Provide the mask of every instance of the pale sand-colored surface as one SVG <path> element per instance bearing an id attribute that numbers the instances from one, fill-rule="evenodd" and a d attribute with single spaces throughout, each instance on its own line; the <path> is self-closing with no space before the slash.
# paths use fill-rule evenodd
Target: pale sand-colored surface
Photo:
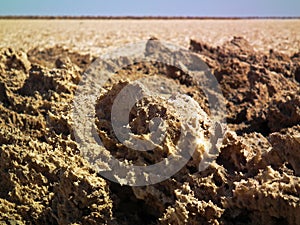
<path id="1" fill-rule="evenodd" d="M 243 36 L 257 49 L 267 51 L 271 48 L 288 53 L 299 52 L 300 21 L 276 20 L 200 21 L 118 20 L 0 20 L 0 224 L 82 224 L 117 224 L 121 225 L 144 224 L 263 224 L 268 225 L 279 224 L 300 225 L 300 141 L 300 56 L 289 57 L 278 53 L 264 54 L 255 52 L 243 38 L 235 38 L 229 44 L 219 48 L 212 48 L 211 45 L 219 45 L 235 36 Z M 198 102 L 202 109 L 209 112 L 203 85 L 211 83 L 199 81 L 191 74 L 186 74 L 170 67 L 154 63 L 134 63 L 118 71 L 116 76 L 104 85 L 105 90 L 96 83 L 87 82 L 97 78 L 97 71 L 101 72 L 101 64 L 91 64 L 92 56 L 64 51 L 59 47 L 47 50 L 27 51 L 37 46 L 45 47 L 59 44 L 71 49 L 85 51 L 95 54 L 138 40 L 146 40 L 151 36 L 187 47 L 191 38 L 206 42 L 209 46 L 198 52 L 201 43 L 193 43 L 194 50 L 202 55 L 220 82 L 227 108 L 227 129 L 222 129 L 220 124 L 213 124 L 199 107 L 192 106 Z M 165 133 L 159 146 L 148 152 L 138 152 L 126 147 L 124 143 L 135 144 L 130 140 L 119 144 L 112 125 L 115 120 L 123 123 L 123 119 L 113 117 L 112 110 L 125 85 L 138 87 L 131 90 L 146 91 L 137 83 L 125 83 L 129 80 L 142 79 L 164 79 L 152 84 L 159 88 L 162 81 L 171 88 L 175 82 L 182 92 L 192 97 L 172 98 L 163 101 L 159 92 L 138 101 L 128 114 L 130 121 L 123 127 L 128 127 L 129 136 L 143 140 L 152 136 L 151 121 L 159 115 L 166 123 L 166 129 L 158 127 L 154 135 Z M 118 166 L 109 164 L 107 159 L 114 158 L 130 165 L 154 165 L 169 156 L 180 159 L 182 143 L 195 150 L 191 159 L 183 168 L 172 166 L 171 162 L 164 168 L 158 166 L 144 176 L 138 171 L 117 170 Z M 174 176 L 158 184 L 133 188 L 116 184 L 102 177 L 111 172 L 121 182 L 151 182 L 167 171 L 175 172 Z M 95 139 L 87 134 L 89 121 L 85 115 L 92 115 L 95 108 L 95 129 L 91 134 L 98 134 L 105 147 L 98 152 L 94 145 L 92 149 L 79 147 L 86 146 Z M 215 144 L 219 152 L 218 159 L 202 171 L 198 169 L 202 162 L 206 146 Z M 102 91 L 94 105 L 87 106 L 99 87 Z M 221 133 L 226 130 L 223 141 L 217 140 L 211 133 Z M 83 100 L 75 104 L 80 90 L 84 90 Z M 86 67 L 93 68 L 91 76 L 82 74 Z M 109 68 L 116 68 L 113 63 L 103 63 Z M 180 108 L 166 103 L 176 101 Z M 18 51 L 6 47 L 22 48 L 26 51 Z M 75 140 L 82 133 L 87 133 L 86 137 Z M 159 52 L 161 45 L 157 44 L 153 49 Z M 185 132 L 186 138 L 181 142 L 181 137 Z M 101 167 L 92 168 L 95 162 Z M 210 90 L 210 96 L 216 96 Z M 126 57 L 119 60 L 126 62 Z M 186 54 L 175 54 L 182 57 Z"/>
<path id="2" fill-rule="evenodd" d="M 166 41 L 188 48 L 190 38 L 207 42 L 212 45 L 219 45 L 235 36 L 243 36 L 258 50 L 267 51 L 271 48 L 280 51 L 291 54 L 300 50 L 300 20 L 0 20 L 0 47 L 5 47 L 22 48 L 25 50 L 38 46 L 44 47 L 56 45 L 56 44 L 65 46 L 71 49 L 85 51 L 95 54 L 107 51 L 108 47 L 112 46 L 117 47 L 129 43 L 141 40 L 147 40 L 150 36 L 155 36 L 160 39 Z"/>

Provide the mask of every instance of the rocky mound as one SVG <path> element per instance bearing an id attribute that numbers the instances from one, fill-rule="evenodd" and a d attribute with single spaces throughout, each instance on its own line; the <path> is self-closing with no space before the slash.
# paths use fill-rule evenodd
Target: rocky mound
<path id="1" fill-rule="evenodd" d="M 277 52 L 271 49 L 269 54 L 267 55 L 261 53 L 255 52 L 249 43 L 241 37 L 234 37 L 229 43 L 225 43 L 224 46 L 214 48 L 202 43 L 192 40 L 190 44 L 190 49 L 202 55 L 203 60 L 210 66 L 221 85 L 225 97 L 228 101 L 227 108 L 229 112 L 228 123 L 233 124 L 231 127 L 239 133 L 248 132 L 259 132 L 266 135 L 284 128 L 299 124 L 300 120 L 299 113 L 299 81 L 298 76 L 300 65 L 300 58 L 299 54 L 288 56 Z"/>
<path id="2" fill-rule="evenodd" d="M 72 130 L 71 107 L 75 91 L 84 71 L 94 58 L 59 47 L 48 49 L 34 49 L 28 52 L 17 51 L 7 48 L 0 51 L 0 221 L 9 224 L 189 224 L 300 224 L 300 167 L 300 112 L 299 85 L 300 53 L 289 56 L 271 50 L 268 55 L 254 51 L 249 43 L 243 38 L 235 37 L 231 41 L 217 48 L 192 40 L 189 48 L 199 55 L 209 66 L 221 85 L 225 97 L 228 112 L 227 121 L 228 127 L 223 141 L 219 147 L 220 154 L 213 164 L 200 172 L 196 169 L 203 150 L 202 143 L 191 159 L 182 169 L 169 179 L 160 183 L 143 187 L 122 186 L 101 177 L 81 155 Z M 133 135 L 142 136 L 149 132 L 149 124 L 152 118 L 158 116 L 165 118 L 169 127 L 162 147 L 153 152 L 142 152 L 138 154 L 130 148 L 119 144 L 114 135 L 109 117 L 113 99 L 125 84 L 131 84 L 135 77 L 146 76 L 165 76 L 167 82 L 180 84 L 180 91 L 189 95 L 202 107 L 203 111 L 196 113 L 199 117 L 196 122 L 202 124 L 202 131 L 206 136 L 211 125 L 207 116 L 210 112 L 203 93 L 190 77 L 172 67 L 146 63 L 133 65 L 120 71 L 105 87 L 106 91 L 97 99 L 97 132 L 103 141 L 108 152 L 120 160 L 129 160 L 140 165 L 151 164 L 177 152 L 171 143 L 176 143 L 179 133 L 178 114 L 160 98 L 146 98 L 137 103 L 131 111 L 129 125 Z"/>

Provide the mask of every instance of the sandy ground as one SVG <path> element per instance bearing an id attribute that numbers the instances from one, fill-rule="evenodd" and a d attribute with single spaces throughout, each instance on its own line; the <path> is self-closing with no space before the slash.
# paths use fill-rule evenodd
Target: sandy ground
<path id="1" fill-rule="evenodd" d="M 77 20 L 0 20 L 0 224 L 110 224 L 114 225 L 151 224 L 226 224 L 261 224 L 266 225 L 281 224 L 300 225 L 300 28 L 300 20 Z M 146 41 L 153 36 L 157 38 L 147 42 L 146 54 L 166 59 L 172 51 L 158 40 L 167 41 L 190 49 L 195 57 L 202 59 L 216 78 L 224 96 L 226 123 L 213 123 L 210 118 L 212 112 L 198 79 L 176 67 L 150 62 L 133 63 L 130 58 L 124 57 L 108 64 L 94 60 L 100 55 L 124 44 L 142 40 Z M 171 156 L 181 158 L 177 146 L 192 146 L 195 151 L 181 169 L 163 182 L 140 187 L 123 186 L 113 182 L 91 164 L 99 162 L 100 168 L 112 169 L 114 177 L 120 184 L 126 181 L 134 182 L 138 170 L 117 173 L 107 159 L 115 158 L 129 166 L 136 165 L 144 166 L 160 162 Z M 128 111 L 122 97 L 145 92 L 144 86 L 133 81 L 140 78 L 149 80 L 151 85 L 159 90 L 175 87 L 186 97 L 165 99 L 161 96 L 153 95 L 141 99 Z M 131 136 L 147 141 L 157 134 L 150 130 L 150 126 L 157 126 L 155 130 L 165 134 L 160 145 L 147 152 L 139 152 L 131 148 L 133 142 L 131 137 L 122 142 L 117 139 L 113 124 L 117 120 Z M 94 82 L 99 68 L 113 68 L 129 61 L 129 66 L 123 67 L 103 85 Z M 87 117 L 80 117 L 80 110 L 87 112 L 94 111 L 93 135 L 90 139 L 80 136 L 89 124 L 83 123 Z M 218 152 L 217 158 L 199 171 L 199 166 L 203 159 L 209 158 L 207 145 Z M 182 58 L 183 65 L 194 69 L 194 59 L 181 51 L 173 54 Z M 98 136 L 102 141 L 104 147 L 90 149 L 86 143 Z M 112 119 L 113 103 L 121 96 L 117 105 L 122 106 L 118 115 Z M 162 117 L 166 122 L 166 129 L 151 122 L 154 117 Z M 86 97 L 98 92 L 94 105 L 86 104 Z M 84 94 L 78 104 L 73 106 L 78 88 Z M 125 86 L 133 88 L 129 94 L 120 95 Z M 85 75 L 90 86 L 78 85 Z M 158 172 L 174 169 L 168 163 Z M 154 176 L 138 176 L 148 182 Z M 216 138 L 216 133 L 223 134 L 223 139 Z M 157 80 L 162 80 L 163 84 L 157 88 Z M 220 96 L 212 89 L 211 96 Z M 121 117 L 128 114 L 129 121 Z M 86 152 L 89 157 L 83 157 Z"/>
<path id="2" fill-rule="evenodd" d="M 162 40 L 167 41 L 181 46 L 188 47 L 190 38 L 205 42 L 214 46 L 219 45 L 229 40 L 234 36 L 244 36 L 257 50 L 268 51 L 272 48 L 287 53 L 293 53 L 299 50 L 300 46 L 300 20 L 232 20 L 228 21 L 224 20 L 173 20 L 169 21 L 159 20 L 99 20 L 15 20 L 0 20 L 0 47 L 9 47 L 28 49 L 39 46 L 44 47 L 58 44 L 74 49 L 97 54 L 102 53 L 107 47 L 111 46 L 118 47 L 125 43 L 129 43 L 141 40 L 146 40 L 150 37 L 154 36 Z"/>

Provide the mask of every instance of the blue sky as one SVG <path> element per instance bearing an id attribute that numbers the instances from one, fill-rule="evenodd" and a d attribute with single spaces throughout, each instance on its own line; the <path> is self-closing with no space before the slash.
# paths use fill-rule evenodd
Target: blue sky
<path id="1" fill-rule="evenodd" d="M 0 15 L 72 15 L 76 16 L 81 15 L 126 16 L 213 16 L 296 16 L 300 16 L 300 0 L 167 0 L 128 0 L 130 1 L 122 0 L 0 0 Z"/>

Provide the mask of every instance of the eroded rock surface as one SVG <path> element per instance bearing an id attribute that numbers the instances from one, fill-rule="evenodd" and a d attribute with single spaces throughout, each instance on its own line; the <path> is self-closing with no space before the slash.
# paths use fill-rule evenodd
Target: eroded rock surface
<path id="1" fill-rule="evenodd" d="M 191 40 L 190 49 L 202 55 L 203 60 L 208 64 L 219 81 L 222 87 L 223 92 L 227 101 L 227 108 L 229 112 L 228 118 L 228 122 L 234 125 L 230 126 L 239 133 L 257 131 L 266 135 L 272 132 L 278 131 L 283 128 L 299 124 L 299 104 L 298 100 L 299 92 L 298 74 L 300 57 L 298 53 L 290 56 L 277 52 L 271 49 L 269 55 L 254 51 L 250 44 L 243 37 L 234 37 L 230 42 L 226 43 L 222 46 L 216 48 L 208 46 L 206 44 Z"/>
<path id="2" fill-rule="evenodd" d="M 68 224 L 72 223 L 89 224 L 101 224 L 111 221 L 112 213 L 112 201 L 109 194 L 109 189 L 106 181 L 98 176 L 80 156 L 76 144 L 71 137 L 69 110 L 75 88 L 79 78 L 81 69 L 74 64 L 69 64 L 68 68 L 47 68 L 30 61 L 25 52 L 17 52 L 12 49 L 1 49 L 1 57 L 0 66 L 1 70 L 0 81 L 1 94 L 0 111 L 0 178 L 0 221 L 9 224 Z"/>
<path id="3" fill-rule="evenodd" d="M 154 117 L 163 117 L 167 123 L 166 136 L 161 146 L 150 152 L 137 152 L 120 143 L 114 135 L 111 123 L 111 108 L 116 95 L 127 85 L 134 85 L 133 80 L 142 77 L 164 77 L 167 86 L 175 83 L 179 86 L 178 91 L 186 94 L 200 105 L 201 111 L 196 111 L 198 118 L 193 122 L 202 128 L 195 133 L 203 132 L 199 142 L 190 142 L 199 145 L 189 162 L 172 177 L 160 183 L 141 187 L 122 186 L 101 177 L 81 155 L 72 130 L 71 106 L 75 91 L 84 71 L 92 61 L 93 57 L 72 52 L 61 47 L 56 47 L 49 49 L 36 49 L 26 52 L 4 49 L 0 51 L 0 221 L 9 224 L 212 224 L 300 224 L 300 162 L 299 153 L 300 145 L 299 54 L 288 56 L 272 50 L 267 54 L 256 52 L 246 40 L 240 37 L 234 37 L 230 42 L 215 48 L 196 41 L 191 41 L 191 50 L 197 53 L 208 65 L 219 81 L 226 100 L 228 129 L 224 131 L 224 139 L 218 146 L 220 153 L 216 160 L 205 169 L 199 172 L 198 167 L 203 155 L 205 140 L 209 140 L 211 123 L 209 119 L 210 111 L 204 94 L 190 76 L 175 68 L 157 63 L 137 63 L 121 70 L 105 85 L 103 94 L 99 96 L 95 107 L 97 131 L 106 148 L 105 154 L 112 155 L 120 160 L 141 165 L 149 165 L 159 161 L 176 152 L 175 146 L 180 135 L 180 114 L 162 98 L 153 96 L 142 99 L 131 109 L 129 117 L 129 126 L 133 136 L 147 138 L 150 131 L 151 121 Z M 142 90 L 142 86 L 136 86 L 138 90 Z"/>

